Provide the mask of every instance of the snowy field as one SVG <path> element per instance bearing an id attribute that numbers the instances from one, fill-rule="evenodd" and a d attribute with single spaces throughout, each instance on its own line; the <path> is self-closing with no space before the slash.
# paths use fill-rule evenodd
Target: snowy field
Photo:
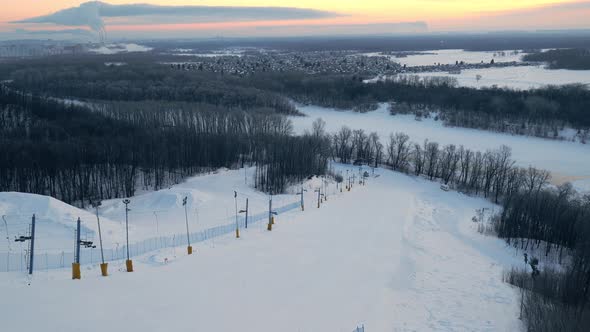
<path id="1" fill-rule="evenodd" d="M 389 57 L 392 61 L 400 63 L 401 65 L 414 66 L 425 66 L 437 64 L 455 64 L 456 61 L 468 63 L 490 63 L 492 59 L 496 62 L 522 62 L 522 57 L 525 53 L 518 51 L 511 50 L 483 52 L 473 51 L 467 51 L 460 49 L 450 49 L 446 50 L 435 50 L 422 52 L 418 54 L 413 54 L 406 57 Z"/>
<path id="2" fill-rule="evenodd" d="M 551 70 L 547 69 L 543 66 L 521 66 L 519 67 L 509 67 L 462 70 L 461 74 L 455 74 L 451 75 L 445 72 L 430 72 L 418 73 L 417 76 L 428 77 L 432 77 L 449 76 L 457 79 L 459 86 L 479 88 L 495 86 L 523 90 L 534 88 L 539 88 L 548 85 L 561 85 L 578 83 L 590 85 L 590 70 L 569 70 L 563 69 Z"/>
<path id="3" fill-rule="evenodd" d="M 171 50 L 172 55 L 178 56 L 201 57 L 218 57 L 231 56 L 242 57 L 247 50 L 256 50 L 256 48 L 250 48 L 233 47 L 229 48 L 225 48 L 225 49 L 208 52 L 197 52 L 192 49 L 175 49 Z"/>
<path id="4" fill-rule="evenodd" d="M 120 43 L 116 44 L 109 44 L 101 46 L 97 48 L 89 49 L 89 52 L 94 53 L 108 55 L 116 54 L 120 53 L 143 52 L 147 52 L 152 50 L 152 48 L 145 46 L 132 43 Z"/>
<path id="5" fill-rule="evenodd" d="M 298 106 L 299 110 L 307 115 L 306 117 L 291 117 L 296 132 L 301 133 L 310 128 L 314 120 L 321 117 L 326 123 L 326 130 L 331 133 L 338 131 L 344 125 L 354 129 L 363 129 L 367 132 L 377 132 L 385 145 L 390 134 L 396 132 L 403 132 L 409 135 L 412 141 L 422 144 L 425 139 L 444 145 L 449 144 L 462 145 L 469 149 L 481 151 L 498 148 L 502 145 L 506 145 L 512 148 L 512 155 L 519 165 L 525 167 L 532 166 L 551 171 L 555 178 L 564 178 L 577 177 L 590 178 L 590 145 L 532 137 L 520 136 L 473 129 L 443 126 L 442 122 L 431 119 L 416 121 L 412 115 L 401 115 L 391 116 L 387 110 L 387 105 L 383 104 L 375 111 L 362 114 L 350 111 L 340 111 L 314 106 Z"/>
<path id="6" fill-rule="evenodd" d="M 229 236 L 195 246 L 196 253 L 187 257 L 183 248 L 163 250 L 134 259 L 135 273 L 125 273 L 120 263 L 110 265 L 111 276 L 102 279 L 96 266 L 83 267 L 81 280 L 71 281 L 69 269 L 39 271 L 30 279 L 19 273 L 0 273 L 2 327 L 8 331 L 260 331 L 350 331 L 362 323 L 368 331 L 519 331 L 517 291 L 501 281 L 502 270 L 522 260 L 500 240 L 479 234 L 471 219 L 476 209 L 495 206 L 481 199 L 470 198 L 455 192 L 443 192 L 435 183 L 380 169 L 365 186 L 356 185 L 351 192 L 334 195 L 319 210 L 308 203 L 304 212 L 294 211 L 278 219 L 272 232 L 268 232 L 262 224 L 244 231 L 240 239 Z M 209 186 L 198 187 L 204 197 L 212 189 L 212 198 L 232 178 L 235 182 L 243 173 L 237 171 L 213 176 Z M 305 199 L 311 200 L 314 192 L 308 192 Z"/>

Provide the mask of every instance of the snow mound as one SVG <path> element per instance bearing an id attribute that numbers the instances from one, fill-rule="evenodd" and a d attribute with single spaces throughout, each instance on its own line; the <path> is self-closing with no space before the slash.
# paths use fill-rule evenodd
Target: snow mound
<path id="1" fill-rule="evenodd" d="M 80 218 L 82 222 L 81 231 L 83 237 L 91 240 L 95 238 L 97 230 L 96 216 L 92 212 L 75 207 L 51 197 L 42 195 L 14 192 L 0 192 L 0 213 L 6 222 L 1 233 L 8 238 L 10 242 L 0 241 L 0 252 L 15 249 L 18 244 L 11 242 L 14 237 L 28 234 L 32 216 L 34 213 L 36 218 L 36 248 L 48 252 L 71 250 L 73 245 L 77 219 Z M 119 225 L 104 217 L 101 221 L 105 233 L 112 234 Z"/>
<path id="2" fill-rule="evenodd" d="M 26 217 L 28 221 L 34 212 L 38 220 L 71 226 L 78 217 L 86 219 L 94 219 L 95 217 L 87 211 L 75 207 L 54 198 L 47 196 L 26 193 L 14 192 L 0 192 L 0 214 L 5 215 L 8 217 L 15 216 L 19 216 Z"/>

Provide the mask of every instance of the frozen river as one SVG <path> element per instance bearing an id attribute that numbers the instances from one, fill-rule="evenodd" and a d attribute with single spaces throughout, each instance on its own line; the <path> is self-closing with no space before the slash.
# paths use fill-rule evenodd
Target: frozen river
<path id="1" fill-rule="evenodd" d="M 478 88 L 496 86 L 522 90 L 534 88 L 539 88 L 548 85 L 561 85 L 579 83 L 586 84 L 590 84 L 590 71 L 586 70 L 567 70 L 563 69 L 555 70 L 550 70 L 543 67 L 545 66 L 521 66 L 517 67 L 505 67 L 478 69 L 470 69 L 464 70 L 459 74 L 450 74 L 446 72 L 428 72 L 416 74 L 419 76 L 426 77 L 434 77 L 447 76 L 456 78 L 459 86 Z"/>
<path id="2" fill-rule="evenodd" d="M 462 145 L 469 149 L 483 151 L 490 149 L 496 149 L 502 145 L 511 146 L 513 157 L 519 165 L 525 167 L 531 165 L 535 167 L 551 171 L 557 181 L 590 178 L 590 145 L 532 137 L 520 136 L 466 128 L 446 127 L 439 121 L 428 119 L 416 121 L 412 115 L 402 115 L 390 116 L 387 110 L 387 105 L 383 104 L 378 110 L 363 114 L 350 111 L 338 111 L 331 109 L 314 106 L 300 106 L 299 110 L 307 115 L 306 117 L 292 117 L 295 132 L 301 133 L 310 128 L 313 121 L 318 118 L 322 118 L 326 123 L 326 129 L 330 132 L 335 132 L 345 125 L 353 129 L 363 129 L 368 132 L 377 132 L 384 143 L 392 132 L 403 132 L 409 135 L 412 141 L 421 143 L 426 139 L 437 142 L 443 145 L 449 144 Z"/>

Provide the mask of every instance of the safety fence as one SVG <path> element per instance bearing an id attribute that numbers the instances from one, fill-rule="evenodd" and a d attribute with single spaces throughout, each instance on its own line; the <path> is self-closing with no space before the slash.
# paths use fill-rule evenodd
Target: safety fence
<path id="1" fill-rule="evenodd" d="M 229 234 L 235 234 L 236 228 L 236 220 L 233 218 L 228 218 L 232 220 L 226 224 L 209 228 L 196 232 L 190 233 L 188 239 L 186 234 L 179 234 L 149 238 L 129 245 L 129 257 L 135 257 L 157 250 L 182 246 L 186 246 L 189 238 L 192 245 Z M 41 252 L 35 254 L 33 258 L 35 270 L 45 270 L 69 267 L 71 263 L 75 261 L 75 252 L 63 252 L 57 253 Z M 6 253 L 0 253 L 0 272 L 15 271 L 26 271 L 28 267 L 29 254 L 26 252 L 15 253 L 11 251 Z M 115 261 L 127 259 L 127 246 L 121 246 L 116 248 L 103 248 L 104 261 Z M 80 265 L 101 263 L 101 256 L 99 248 L 98 249 L 86 250 L 80 252 Z M 269 221 L 270 211 L 266 211 L 261 213 L 248 216 L 248 227 L 255 226 L 263 221 Z M 273 213 L 278 215 L 293 210 L 301 208 L 301 202 L 297 201 L 280 207 L 273 208 Z M 246 226 L 246 217 L 241 215 L 237 217 L 238 227 L 243 230 Z"/>

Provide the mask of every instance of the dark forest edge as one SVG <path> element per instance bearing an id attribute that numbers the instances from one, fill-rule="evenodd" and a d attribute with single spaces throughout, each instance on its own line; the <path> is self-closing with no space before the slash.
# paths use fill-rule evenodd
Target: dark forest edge
<path id="1" fill-rule="evenodd" d="M 548 68 L 553 69 L 585 70 L 590 70 L 590 49 L 582 48 L 578 48 L 574 49 L 555 49 L 527 54 L 523 57 L 523 61 L 538 62 L 544 62 L 548 64 Z"/>
<path id="2" fill-rule="evenodd" d="M 560 138 L 559 133 L 564 128 L 576 128 L 579 141 L 586 142 L 590 125 L 590 90 L 581 85 L 555 86 L 523 91 L 495 88 L 476 89 L 456 86 L 456 82 L 448 78 L 423 78 L 401 75 L 395 78 L 368 84 L 363 82 L 368 77 L 364 75 L 321 74 L 313 75 L 300 72 L 261 72 L 245 77 L 236 75 L 197 71 L 181 71 L 143 59 L 120 67 L 106 66 L 92 58 L 55 61 L 50 65 L 43 59 L 0 66 L 0 72 L 11 80 L 10 87 L 52 97 L 105 101 L 163 101 L 210 104 L 222 108 L 240 110 L 267 109 L 279 114 L 296 115 L 300 114 L 288 99 L 302 103 L 363 112 L 374 110 L 379 103 L 392 103 L 391 113 L 411 113 L 419 115 L 435 112 L 446 125 L 550 138 Z"/>
<path id="3" fill-rule="evenodd" d="M 377 103 L 394 102 L 402 107 L 393 113 L 403 113 L 405 104 L 405 112 L 423 112 L 428 109 L 439 112 L 449 125 L 479 129 L 518 133 L 539 136 L 546 134 L 550 137 L 560 128 L 567 126 L 586 131 L 590 126 L 590 90 L 581 85 L 555 86 L 523 91 L 497 88 L 476 89 L 457 86 L 451 78 L 425 78 L 404 75 L 373 83 L 364 83 L 361 76 L 324 75 L 314 77 L 304 76 L 297 73 L 284 73 L 280 75 L 266 74 L 264 79 L 254 79 L 253 84 L 262 89 L 271 89 L 303 103 L 341 109 L 351 109 L 361 112 L 375 109 Z"/>
<path id="4" fill-rule="evenodd" d="M 326 167 L 326 158 L 319 151 L 323 142 L 310 135 L 292 136 L 290 124 L 286 117 L 277 115 L 267 109 L 237 110 L 226 110 L 210 104 L 160 104 L 147 102 L 131 107 L 104 106 L 96 110 L 18 92 L 0 86 L 0 191 L 16 191 L 48 195 L 73 204 L 84 206 L 95 200 L 132 196 L 138 187 L 157 190 L 179 182 L 190 176 L 222 167 L 234 168 L 240 165 L 256 165 L 256 188 L 266 192 L 282 192 L 288 183 L 301 180 L 311 174 L 324 174 Z"/>

